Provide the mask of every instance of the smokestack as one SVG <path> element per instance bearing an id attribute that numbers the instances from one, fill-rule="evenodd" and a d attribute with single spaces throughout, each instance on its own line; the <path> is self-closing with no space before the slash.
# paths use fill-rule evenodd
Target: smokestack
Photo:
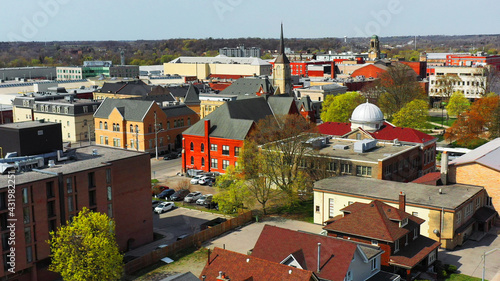
<path id="1" fill-rule="evenodd" d="M 447 185 L 448 181 L 448 155 L 447 151 L 444 151 L 441 156 L 441 180 L 443 184 L 443 185 Z"/>
<path id="2" fill-rule="evenodd" d="M 206 119 L 208 120 L 205 120 L 204 125 L 205 123 L 205 138 L 208 138 L 209 137 L 210 127 L 211 125 L 210 120 Z"/>
<path id="3" fill-rule="evenodd" d="M 317 265 L 317 271 L 319 274 L 320 270 L 320 259 L 321 247 L 321 243 L 318 243 L 318 250 Z"/>
<path id="4" fill-rule="evenodd" d="M 406 198 L 406 197 L 405 193 L 401 191 L 399 195 L 399 209 L 404 212 L 405 212 Z"/>

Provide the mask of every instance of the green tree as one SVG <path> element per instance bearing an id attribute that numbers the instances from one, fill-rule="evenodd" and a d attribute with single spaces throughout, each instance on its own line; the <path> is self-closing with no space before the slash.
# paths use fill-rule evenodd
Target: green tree
<path id="1" fill-rule="evenodd" d="M 448 101 L 451 97 L 454 92 L 455 86 L 459 84 L 462 80 L 461 79 L 458 75 L 454 74 L 445 74 L 447 75 L 442 75 L 437 78 L 436 82 L 440 95 L 444 101 Z"/>
<path id="2" fill-rule="evenodd" d="M 364 97 L 356 92 L 347 92 L 338 96 L 331 95 L 327 95 L 324 101 L 323 105 L 323 109 L 321 113 L 321 118 L 323 122 L 349 122 L 349 119 L 354 109 L 360 104 L 364 101 Z"/>
<path id="3" fill-rule="evenodd" d="M 219 210 L 225 213 L 234 213 L 240 208 L 244 207 L 245 204 L 249 204 L 252 200 L 250 192 L 245 183 L 245 180 L 241 171 L 233 166 L 229 166 L 226 171 L 226 173 L 218 177 L 215 187 L 220 192 L 213 197 L 214 202 L 218 203 Z"/>
<path id="4" fill-rule="evenodd" d="M 123 258 L 119 251 L 118 246 L 115 240 L 115 222 L 105 214 L 90 211 L 84 207 L 75 218 L 74 217 L 72 222 L 58 228 L 56 232 L 50 232 L 51 240 L 47 241 L 50 245 L 52 262 L 49 269 L 60 274 L 64 280 L 74 280 L 78 281 L 95 280 L 118 280 L 122 277 Z"/>
<path id="5" fill-rule="evenodd" d="M 458 116 L 469 109 L 471 104 L 469 100 L 464 96 L 463 92 L 459 91 L 457 91 L 451 95 L 448 105 L 446 107 L 447 113 L 450 115 Z"/>
<path id="6" fill-rule="evenodd" d="M 407 104 L 398 112 L 393 116 L 393 124 L 399 127 L 405 127 L 417 129 L 424 128 L 427 119 L 428 113 L 428 103 L 423 100 L 417 99 L 412 101 Z"/>

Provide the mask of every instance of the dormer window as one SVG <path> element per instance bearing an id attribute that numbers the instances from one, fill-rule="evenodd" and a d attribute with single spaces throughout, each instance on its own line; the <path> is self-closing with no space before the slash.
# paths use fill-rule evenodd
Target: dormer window
<path id="1" fill-rule="evenodd" d="M 408 218 L 404 218 L 400 223 L 400 227 L 403 227 L 407 225 L 408 223 Z"/>

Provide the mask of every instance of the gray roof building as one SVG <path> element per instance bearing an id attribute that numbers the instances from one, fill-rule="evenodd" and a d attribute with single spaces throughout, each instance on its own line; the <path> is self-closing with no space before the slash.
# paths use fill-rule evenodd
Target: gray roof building
<path id="1" fill-rule="evenodd" d="M 271 83 L 267 77 L 263 78 L 264 77 L 244 77 L 246 78 L 241 78 L 237 80 L 220 93 L 226 95 L 249 96 L 257 96 L 257 93 L 261 93 L 262 95 L 266 95 L 273 94 L 275 90 Z"/>

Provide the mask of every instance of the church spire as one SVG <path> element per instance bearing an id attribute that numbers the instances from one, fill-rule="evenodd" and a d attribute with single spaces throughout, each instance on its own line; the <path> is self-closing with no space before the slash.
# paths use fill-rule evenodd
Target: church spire
<path id="1" fill-rule="evenodd" d="M 280 54 L 284 54 L 285 53 L 284 50 L 284 43 L 283 28 L 283 23 L 281 23 L 281 30 L 280 45 Z"/>

